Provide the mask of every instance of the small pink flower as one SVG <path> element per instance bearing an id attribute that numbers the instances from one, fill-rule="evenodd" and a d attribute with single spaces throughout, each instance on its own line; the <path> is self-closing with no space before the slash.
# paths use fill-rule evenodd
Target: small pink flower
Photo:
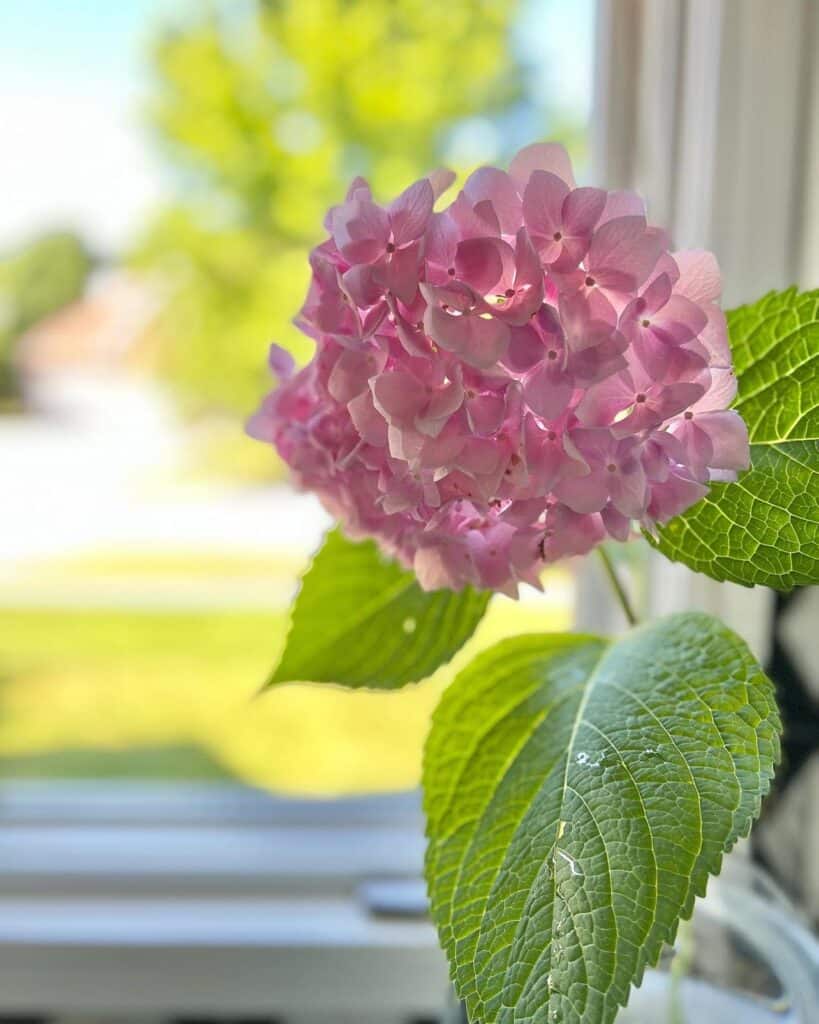
<path id="1" fill-rule="evenodd" d="M 520 151 L 507 171 L 481 167 L 446 209 L 434 213 L 433 204 L 454 178 L 440 170 L 410 187 L 388 206 L 378 205 L 365 181 L 355 179 L 344 202 L 327 213 L 329 237 L 311 253 L 312 281 L 296 324 L 316 342 L 315 358 L 299 373 L 282 350 L 272 347 L 269 364 L 279 383 L 247 425 L 250 434 L 276 446 L 300 486 L 313 490 L 353 538 L 373 536 L 386 553 L 414 569 L 423 588 L 472 586 L 514 594 L 522 581 L 538 587 L 543 563 L 585 553 L 608 537 L 625 541 L 638 526 L 650 531 L 704 496 L 711 480 L 732 478 L 749 464 L 747 429 L 730 405 L 736 391 L 720 297 L 720 270 L 709 252 L 671 252 L 664 232 L 648 224 L 642 199 L 632 193 L 576 187 L 567 154 L 556 144 L 537 144 Z"/>

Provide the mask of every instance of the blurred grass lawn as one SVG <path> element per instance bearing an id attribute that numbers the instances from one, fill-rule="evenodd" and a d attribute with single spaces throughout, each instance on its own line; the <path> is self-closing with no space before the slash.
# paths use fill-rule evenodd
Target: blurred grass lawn
<path id="1" fill-rule="evenodd" d="M 252 700 L 282 646 L 287 615 L 259 610 L 158 611 L 154 610 L 16 609 L 0 611 L 0 773 L 7 777 L 123 777 L 185 779 L 236 779 L 288 792 L 327 793 L 388 790 L 418 783 L 421 750 L 431 711 L 453 671 L 479 649 L 504 636 L 535 630 L 567 628 L 570 611 L 568 602 L 552 601 L 519 604 L 497 597 L 474 639 L 452 664 L 427 682 L 395 693 L 350 692 L 327 686 L 287 685 Z M 553 578 L 554 587 L 565 591 L 567 575 L 558 572 Z"/>

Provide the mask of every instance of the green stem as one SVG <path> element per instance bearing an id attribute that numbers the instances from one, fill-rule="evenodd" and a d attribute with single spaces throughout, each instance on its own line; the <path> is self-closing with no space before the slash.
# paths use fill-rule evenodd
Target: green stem
<path id="1" fill-rule="evenodd" d="M 598 547 L 597 550 L 603 563 L 606 573 L 610 581 L 626 618 L 630 625 L 634 626 L 638 625 L 638 619 L 635 613 L 628 596 L 617 574 L 610 557 L 603 547 Z"/>

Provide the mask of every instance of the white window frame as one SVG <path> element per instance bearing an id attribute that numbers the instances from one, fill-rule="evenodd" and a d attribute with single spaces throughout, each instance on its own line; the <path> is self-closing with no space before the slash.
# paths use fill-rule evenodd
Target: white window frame
<path id="1" fill-rule="evenodd" d="M 593 179 L 610 187 L 634 188 L 647 197 L 651 219 L 669 229 L 677 247 L 708 248 L 717 254 L 724 277 L 724 304 L 728 307 L 756 299 L 769 290 L 797 284 L 807 287 L 819 285 L 819 8 L 812 0 L 598 0 L 596 77 L 592 131 Z M 766 656 L 773 603 L 771 591 L 717 583 L 651 553 L 648 605 L 653 616 L 695 607 L 717 614 L 744 636 L 762 659 Z"/>

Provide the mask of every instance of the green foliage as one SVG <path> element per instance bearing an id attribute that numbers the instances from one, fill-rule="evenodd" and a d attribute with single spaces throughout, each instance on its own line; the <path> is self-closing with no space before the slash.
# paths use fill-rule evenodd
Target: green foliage
<path id="1" fill-rule="evenodd" d="M 483 1024 L 529 1020 L 570 1024 L 609 1024 L 648 964 L 654 963 L 721 863 L 722 854 L 748 829 L 767 790 L 777 756 L 779 722 L 771 686 L 741 639 L 711 617 L 686 613 L 637 629 L 619 641 L 571 635 L 527 636 L 505 641 L 476 659 L 451 685 L 435 714 L 425 753 L 424 782 L 429 842 L 426 870 L 433 912 L 459 994 L 466 1000 L 471 1020 Z"/>
<path id="2" fill-rule="evenodd" d="M 311 345 L 289 324 L 305 293 L 309 270 L 305 251 L 321 239 L 324 210 L 340 199 L 354 174 L 368 174 L 381 196 L 389 196 L 438 164 L 442 131 L 461 118 L 500 110 L 517 94 L 517 80 L 507 54 L 507 28 L 516 6 L 495 0 L 452 0 L 434 10 L 416 0 L 258 0 L 241 6 L 222 3 L 159 39 L 153 57 L 159 85 L 150 108 L 151 119 L 170 159 L 181 170 L 181 200 L 159 218 L 134 255 L 136 263 L 160 268 L 174 284 L 174 295 L 158 328 L 166 370 L 193 404 L 248 412 L 265 384 L 264 350 L 271 338 L 305 358 Z"/>
<path id="3" fill-rule="evenodd" d="M 35 240 L 20 250 L 0 260 L 0 396 L 14 391 L 14 378 L 12 365 L 13 345 L 22 333 L 41 319 L 82 295 L 87 277 L 92 265 L 91 257 L 79 238 L 70 232 L 54 232 Z"/>
<path id="4" fill-rule="evenodd" d="M 491 594 L 467 589 L 458 593 L 446 590 L 429 593 L 421 590 L 413 575 L 384 557 L 373 542 L 352 543 L 337 529 L 331 532 L 305 575 L 292 612 L 292 624 L 284 653 L 269 685 L 287 681 L 330 682 L 352 687 L 394 689 L 429 676 L 435 669 L 449 660 L 469 639 L 482 618 Z"/>
<path id="5" fill-rule="evenodd" d="M 754 304 L 741 307 L 728 314 L 729 331 L 738 380 L 738 397 L 734 406 L 747 422 L 751 444 L 752 468 L 735 483 L 714 485 L 708 496 L 661 529 L 658 547 L 664 554 L 714 578 L 749 585 L 762 584 L 786 591 L 795 586 L 819 583 L 819 323 L 819 290 L 800 294 L 792 289 L 778 293 L 770 293 Z"/>

